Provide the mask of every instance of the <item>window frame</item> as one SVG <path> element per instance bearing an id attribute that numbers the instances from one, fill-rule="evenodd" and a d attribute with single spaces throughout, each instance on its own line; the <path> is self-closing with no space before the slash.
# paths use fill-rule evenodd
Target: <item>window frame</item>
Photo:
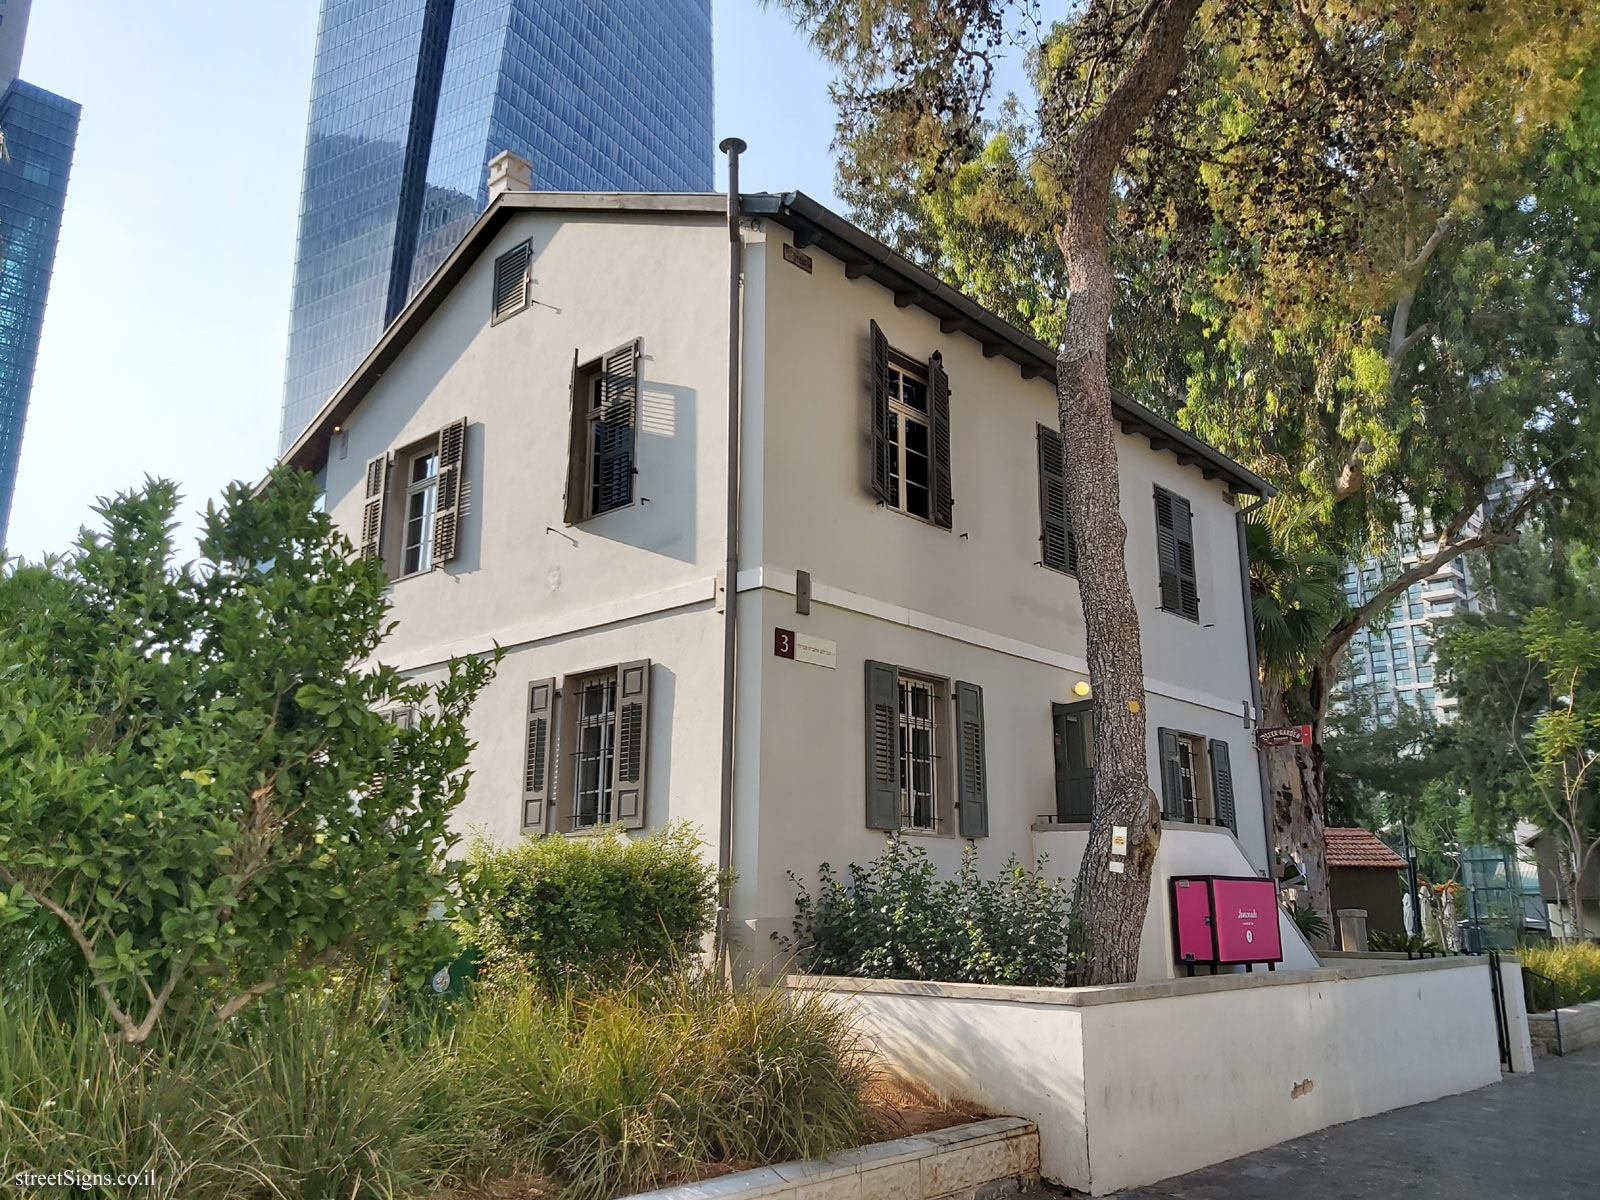
<path id="1" fill-rule="evenodd" d="M 497 325 L 527 310 L 533 305 L 531 271 L 533 258 L 530 237 L 509 248 L 493 260 L 491 275 L 491 326 Z M 500 299 L 502 263 L 519 255 L 522 259 L 521 300 L 513 306 L 502 306 Z"/>
<path id="2" fill-rule="evenodd" d="M 561 756 L 570 772 L 569 782 L 563 788 L 559 775 L 555 782 L 560 800 L 558 810 L 560 831 L 573 835 L 600 833 L 619 825 L 614 784 L 616 756 L 619 748 L 618 668 L 612 666 L 570 675 L 563 682 L 561 698 L 564 710 L 561 721 L 566 750 Z M 594 819 L 580 820 L 580 798 L 583 793 L 583 772 L 584 748 L 582 734 L 586 728 L 598 729 L 600 744 L 594 758 L 596 775 Z M 584 694 L 597 685 L 602 689 L 609 707 L 590 722 L 583 710 Z"/>
<path id="3" fill-rule="evenodd" d="M 1174 730 L 1179 757 L 1180 804 L 1188 806 L 1190 815 L 1178 819 L 1182 823 L 1215 827 L 1221 824 L 1216 808 L 1216 801 L 1212 786 L 1212 769 L 1208 739 L 1203 735 L 1180 730 Z M 1188 784 L 1188 795 L 1184 791 L 1184 784 Z M 1210 811 L 1202 816 L 1202 807 Z"/>
<path id="4" fill-rule="evenodd" d="M 959 835 L 953 745 L 951 741 L 956 725 L 954 689 L 950 680 L 945 677 L 905 667 L 896 667 L 896 687 L 901 699 L 896 735 L 900 782 L 898 831 L 904 834 L 921 837 L 955 837 Z M 929 735 L 928 774 L 930 790 L 931 824 L 913 824 L 914 812 L 912 761 L 908 754 L 908 732 L 925 725 Z M 925 690 L 928 696 L 928 714 L 925 719 L 912 715 L 906 702 L 911 688 Z"/>
<path id="5" fill-rule="evenodd" d="M 940 528 L 935 518 L 936 492 L 935 433 L 931 373 L 929 365 L 892 348 L 888 351 L 887 369 L 890 377 L 889 412 L 890 427 L 886 432 L 890 454 L 889 484 L 893 498 L 885 501 L 885 507 L 911 518 Z M 907 505 L 906 466 L 910 451 L 904 432 L 908 422 L 915 422 L 924 429 L 926 437 L 924 457 L 926 464 L 926 480 L 923 486 L 927 505 L 927 515 L 912 511 Z M 903 382 L 908 375 L 921 385 L 925 407 L 919 410 L 903 399 Z"/>
<path id="6" fill-rule="evenodd" d="M 568 437 L 567 494 L 564 503 L 564 521 L 569 525 L 579 524 L 604 515 L 636 506 L 640 501 L 638 490 L 639 434 L 639 390 L 642 379 L 642 338 L 636 338 L 582 363 L 574 350 L 571 387 Z M 633 402 L 626 423 L 618 423 L 619 436 L 625 436 L 628 471 L 627 500 L 600 507 L 595 493 L 600 484 L 603 453 L 598 437 L 606 410 L 605 385 L 607 361 L 631 348 Z"/>
<path id="7" fill-rule="evenodd" d="M 394 473 L 394 486 L 399 513 L 394 582 L 430 573 L 438 565 L 434 551 L 435 524 L 437 520 L 440 476 L 440 436 L 436 433 L 409 445 L 395 455 L 398 468 Z M 410 546 L 408 542 L 412 499 L 418 496 L 429 497 L 424 501 L 422 538 L 419 547 L 428 549 L 428 561 L 408 570 L 407 563 Z M 420 481 L 411 478 L 415 464 L 429 457 L 433 459 L 433 470 Z"/>
<path id="8" fill-rule="evenodd" d="M 1157 552 L 1157 610 L 1201 625 L 1203 608 L 1199 576 L 1200 559 L 1195 534 L 1194 507 L 1187 497 L 1157 483 L 1153 491 L 1154 504 L 1155 544 Z M 1164 500 L 1173 516 L 1170 529 L 1173 545 L 1173 572 L 1178 607 L 1170 607 L 1166 604 L 1161 581 L 1163 526 L 1159 515 Z M 1184 607 L 1184 586 L 1183 553 L 1186 541 L 1190 566 L 1188 577 L 1194 595 L 1194 612 L 1186 611 Z M 1186 539 L 1180 536 L 1177 517 L 1180 504 L 1187 515 L 1188 531 Z"/>

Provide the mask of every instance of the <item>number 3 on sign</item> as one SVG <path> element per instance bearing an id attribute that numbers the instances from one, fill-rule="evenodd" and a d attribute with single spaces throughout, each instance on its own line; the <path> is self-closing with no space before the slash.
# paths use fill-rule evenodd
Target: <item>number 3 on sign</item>
<path id="1" fill-rule="evenodd" d="M 774 652 L 776 656 L 793 660 L 795 656 L 795 634 L 790 630 L 778 628 L 774 632 Z"/>

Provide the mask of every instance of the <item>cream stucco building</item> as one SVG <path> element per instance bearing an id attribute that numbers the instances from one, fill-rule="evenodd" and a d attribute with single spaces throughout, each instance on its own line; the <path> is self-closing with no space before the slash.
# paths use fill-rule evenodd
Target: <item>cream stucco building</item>
<path id="1" fill-rule="evenodd" d="M 474 778 L 459 822 L 496 839 L 688 820 L 737 875 L 730 926 L 745 954 L 764 959 L 791 928 L 795 874 L 876 856 L 887 828 L 910 828 L 946 868 L 971 838 L 986 868 L 1044 853 L 1064 875 L 1076 869 L 1090 810 L 1084 629 L 1058 470 L 1052 353 L 800 194 L 742 196 L 735 235 L 722 195 L 581 195 L 504 191 L 285 458 L 323 475 L 329 512 L 354 541 L 387 561 L 397 628 L 382 656 L 406 672 L 428 675 L 452 656 L 503 647 L 507 656 L 472 716 Z M 1252 731 L 1252 676 L 1238 522 L 1242 500 L 1265 490 L 1257 477 L 1138 405 L 1119 398 L 1121 483 L 1128 567 L 1143 634 L 1151 772 L 1169 818 L 1160 872 L 1266 873 L 1271 858 Z M 1169 975 L 1164 885 L 1152 897 L 1142 976 Z M 739 463 L 730 503 L 730 443 Z"/>

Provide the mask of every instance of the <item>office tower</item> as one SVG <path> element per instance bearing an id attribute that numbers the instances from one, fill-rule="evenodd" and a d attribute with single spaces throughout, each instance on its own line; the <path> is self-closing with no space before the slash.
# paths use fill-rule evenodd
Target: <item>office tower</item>
<path id="1" fill-rule="evenodd" d="M 8 525 L 15 480 L 80 113 L 79 105 L 18 78 L 29 7 L 27 0 L 0 4 L 0 130 L 7 152 L 0 160 L 0 546 Z"/>
<path id="2" fill-rule="evenodd" d="M 711 0 L 322 0 L 313 76 L 280 439 L 287 449 L 487 205 L 486 165 L 496 153 L 509 150 L 532 163 L 534 189 L 566 191 L 709 191 L 713 188 Z"/>

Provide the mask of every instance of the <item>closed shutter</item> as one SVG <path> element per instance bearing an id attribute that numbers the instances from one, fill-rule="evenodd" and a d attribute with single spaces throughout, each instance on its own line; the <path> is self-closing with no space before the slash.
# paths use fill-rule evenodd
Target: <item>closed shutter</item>
<path id="1" fill-rule="evenodd" d="M 546 806 L 551 796 L 555 755 L 554 718 L 555 678 L 547 678 L 530 683 L 526 724 L 522 826 L 523 832 L 544 832 L 546 825 Z"/>
<path id="2" fill-rule="evenodd" d="M 1164 818 L 1171 820 L 1183 820 L 1183 793 L 1177 731 L 1166 728 L 1158 728 L 1158 739 L 1162 792 L 1162 813 Z"/>
<path id="3" fill-rule="evenodd" d="M 1086 823 L 1093 819 L 1094 772 L 1092 700 L 1066 704 L 1054 704 L 1052 713 L 1055 750 L 1057 821 L 1064 823 Z"/>
<path id="4" fill-rule="evenodd" d="M 361 554 L 371 556 L 382 557 L 385 510 L 389 476 L 389 456 L 385 454 L 371 459 L 366 466 L 364 503 L 361 528 Z"/>
<path id="5" fill-rule="evenodd" d="M 876 321 L 870 323 L 871 366 L 870 397 L 873 446 L 871 480 L 871 489 L 878 500 L 886 504 L 890 503 L 891 448 L 889 438 L 890 409 L 888 392 L 889 384 L 888 350 L 887 341 Z"/>
<path id="6" fill-rule="evenodd" d="M 953 523 L 953 499 L 951 477 L 951 442 L 949 389 L 947 376 L 942 365 L 942 356 L 936 352 L 929 361 L 928 367 L 933 447 L 933 517 L 935 524 L 943 528 L 951 528 Z"/>
<path id="7" fill-rule="evenodd" d="M 1199 620 L 1199 604 L 1191 506 L 1183 497 L 1173 496 L 1173 519 L 1178 570 L 1180 611 L 1182 615 L 1192 620 Z"/>
<path id="8" fill-rule="evenodd" d="M 438 566 L 456 558 L 459 503 L 465 462 L 464 458 L 467 422 L 463 419 L 444 427 L 438 435 L 438 475 L 433 548 L 433 565 Z"/>
<path id="9" fill-rule="evenodd" d="M 588 410 L 587 377 L 580 374 L 577 348 L 573 354 L 569 399 L 569 451 L 567 481 L 564 502 L 564 522 L 569 525 L 579 523 L 585 516 L 586 502 Z"/>
<path id="10" fill-rule="evenodd" d="M 530 295 L 531 242 L 525 241 L 497 258 L 494 265 L 492 323 L 496 323 L 528 307 Z"/>
<path id="11" fill-rule="evenodd" d="M 869 660 L 865 665 L 866 816 L 866 826 L 873 829 L 894 830 L 900 825 L 899 691 L 897 666 Z"/>
<path id="12" fill-rule="evenodd" d="M 650 660 L 639 660 L 622 664 L 618 668 L 617 699 L 617 748 L 613 759 L 614 775 L 613 793 L 617 823 L 626 829 L 641 829 L 645 823 L 645 788 L 648 746 L 648 701 Z"/>
<path id="13" fill-rule="evenodd" d="M 1158 487 L 1155 491 L 1155 506 L 1160 598 L 1160 608 L 1170 612 L 1180 612 L 1181 598 L 1179 580 L 1177 543 L 1174 525 L 1173 495 Z"/>
<path id="14" fill-rule="evenodd" d="M 963 838 L 987 837 L 988 833 L 988 818 L 983 697 L 981 686 L 958 680 L 955 685 L 955 702 L 957 729 L 958 775 L 958 833 Z"/>
<path id="15" fill-rule="evenodd" d="M 1237 834 L 1235 801 L 1228 742 L 1219 739 L 1211 739 L 1209 743 L 1209 755 L 1217 824 L 1224 825 Z"/>
<path id="16" fill-rule="evenodd" d="M 596 513 L 630 505 L 633 500 L 634 443 L 638 409 L 640 341 L 636 339 L 607 353 L 602 360 L 601 411 L 594 465 L 595 478 L 589 482 L 596 490 Z"/>
<path id="17" fill-rule="evenodd" d="M 1077 548 L 1067 509 L 1067 493 L 1064 472 L 1064 443 L 1058 430 L 1039 424 L 1037 434 L 1042 561 L 1045 567 L 1075 575 L 1077 570 Z"/>

